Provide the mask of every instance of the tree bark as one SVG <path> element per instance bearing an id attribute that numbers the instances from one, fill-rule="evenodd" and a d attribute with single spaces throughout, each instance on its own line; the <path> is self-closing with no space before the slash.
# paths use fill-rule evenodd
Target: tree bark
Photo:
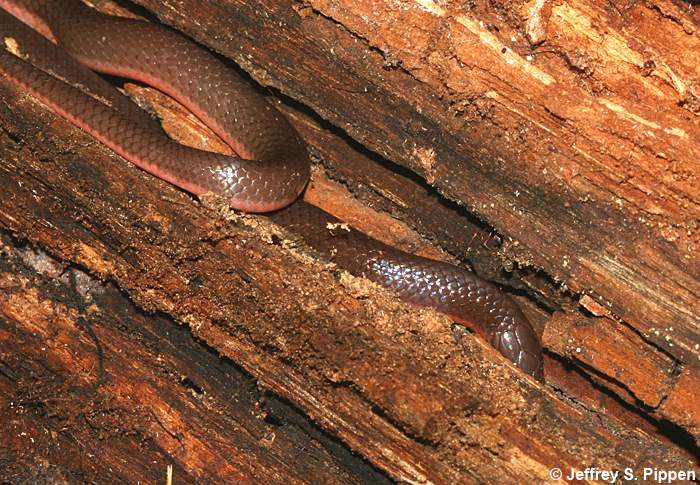
<path id="1" fill-rule="evenodd" d="M 667 409 L 665 401 L 680 402 L 689 389 L 700 389 L 700 235 L 697 224 L 700 202 L 700 125 L 700 15 L 690 7 L 670 2 L 629 2 L 622 10 L 611 2 L 471 3 L 469 7 L 446 8 L 433 1 L 381 2 L 212 2 L 198 10 L 193 0 L 179 2 L 178 8 L 163 8 L 160 2 L 141 0 L 158 17 L 236 61 L 260 83 L 277 88 L 307 106 L 372 151 L 420 175 L 439 192 L 491 226 L 503 242 L 497 256 L 517 277 L 504 282 L 527 290 L 549 309 L 562 309 L 596 334 L 598 327 L 614 326 L 614 338 L 598 339 L 598 347 L 588 348 L 588 336 L 572 333 L 566 319 L 553 319 L 545 328 L 544 344 L 617 394 L 622 387 L 633 406 L 639 401 L 658 419 L 678 423 L 698 441 L 700 437 L 700 407 L 691 403 Z M 331 171 L 363 196 L 370 187 L 374 194 L 366 199 L 401 217 L 433 241 L 460 257 L 469 256 L 474 232 L 454 223 L 406 183 L 404 189 L 361 160 L 355 170 L 347 157 L 328 157 Z M 618 352 L 619 345 L 633 350 L 631 355 Z M 480 272 L 494 276 L 493 267 Z M 438 228 L 445 221 L 453 230 Z M 483 268 L 478 254 L 475 267 Z"/>
<path id="2" fill-rule="evenodd" d="M 261 386 L 289 401 L 393 479 L 436 483 L 545 480 L 551 467 L 640 468 L 640 464 L 688 470 L 700 436 L 699 375 L 697 230 L 698 198 L 698 32 L 694 15 L 666 2 L 634 3 L 622 12 L 586 3 L 481 5 L 459 11 L 430 2 L 248 2 L 244 5 L 187 0 L 166 4 L 138 1 L 161 19 L 239 63 L 257 81 L 286 93 L 284 110 L 324 163 L 326 174 L 343 181 L 362 200 L 406 223 L 385 224 L 386 217 L 354 202 L 320 174 L 307 197 L 351 220 L 366 223 L 373 235 L 455 261 L 468 257 L 480 273 L 520 290 L 525 311 L 545 333 L 548 386 L 539 387 L 512 370 L 478 339 L 453 333 L 448 321 L 432 312 L 407 308 L 386 292 L 327 267 L 260 218 L 235 217 L 193 202 L 189 197 L 135 169 L 2 81 L 2 142 L 0 224 L 7 231 L 105 280 L 113 280 L 140 307 L 190 325 L 193 334 L 249 372 Z M 154 435 L 146 433 L 188 474 L 198 467 Z M 5 304 L 0 317 L 23 329 L 32 317 L 10 317 Z M 233 455 L 229 468 L 252 480 L 254 473 L 242 468 Z M 433 249 L 408 228 L 415 227 L 438 247 Z M 383 156 L 419 175 L 393 170 Z M 306 470 L 277 469 L 311 481 Z M 334 479 L 354 479 L 341 466 Z M 102 392 L 114 397 L 119 391 L 109 383 Z M 187 426 L 201 427 L 201 421 L 184 416 Z"/>
<path id="3" fill-rule="evenodd" d="M 296 417 L 297 412 L 274 397 L 256 389 L 254 381 L 240 369 L 198 344 L 186 327 L 175 325 L 168 317 L 146 315 L 113 285 L 98 281 L 79 269 L 6 237 L 1 242 L 3 257 L 0 261 L 0 388 L 0 420 L 3 424 L 3 437 L 0 441 L 0 477 L 6 483 L 165 483 L 168 465 L 172 466 L 173 483 L 275 482 L 283 475 L 286 483 L 390 483 L 388 479 L 323 435 L 314 432 L 312 424 Z"/>

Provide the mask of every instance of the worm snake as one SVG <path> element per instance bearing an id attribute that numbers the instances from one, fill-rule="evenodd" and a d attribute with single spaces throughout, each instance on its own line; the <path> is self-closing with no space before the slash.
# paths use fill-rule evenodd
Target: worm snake
<path id="1" fill-rule="evenodd" d="M 246 212 L 270 213 L 272 220 L 300 235 L 305 242 L 351 273 L 366 277 L 397 292 L 403 300 L 416 305 L 431 306 L 476 331 L 513 364 L 536 379 L 543 380 L 543 360 L 539 338 L 517 304 L 505 292 L 466 269 L 400 251 L 352 229 L 334 230 L 328 228 L 339 220 L 316 207 L 298 200 L 309 179 L 310 164 L 306 147 L 290 123 L 251 86 L 210 52 L 172 29 L 150 22 L 104 15 L 75 0 L 0 0 L 0 32 L 6 45 L 10 38 L 18 44 L 19 54 L 0 48 L 0 74 L 132 163 L 196 196 L 213 193 L 229 198 L 231 207 Z M 186 147 L 168 138 L 153 119 L 92 71 L 136 80 L 153 86 L 181 102 L 235 151 L 236 156 L 222 155 Z M 60 47 L 43 36 L 54 38 Z"/>

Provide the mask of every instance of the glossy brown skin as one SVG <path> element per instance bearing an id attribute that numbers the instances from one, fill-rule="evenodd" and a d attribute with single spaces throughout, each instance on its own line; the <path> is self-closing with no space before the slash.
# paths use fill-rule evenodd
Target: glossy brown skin
<path id="1" fill-rule="evenodd" d="M 51 33 L 74 58 L 93 70 L 138 80 L 157 87 L 186 106 L 233 148 L 241 158 L 211 153 L 180 145 L 160 132 L 131 122 L 131 118 L 65 85 L 58 89 L 52 77 L 41 73 L 29 74 L 29 65 L 10 59 L 3 61 L 6 74 L 60 114 L 87 131 L 116 152 L 145 170 L 196 195 L 214 193 L 229 197 L 233 207 L 249 212 L 268 212 L 288 205 L 298 197 L 305 187 L 309 176 L 309 162 L 306 149 L 287 120 L 250 86 L 217 58 L 180 34 L 157 24 L 103 15 L 76 0 L 14 1 L 0 0 L 0 6 L 21 6 L 12 10 L 33 24 L 46 25 Z M 44 55 L 33 51 L 31 55 Z"/>
<path id="2" fill-rule="evenodd" d="M 304 145 L 286 119 L 257 92 L 217 58 L 180 34 L 155 24 L 101 15 L 76 0 L 0 0 L 0 5 L 34 27 L 49 32 L 77 60 L 95 71 L 131 78 L 153 85 L 182 102 L 236 151 L 240 158 L 211 153 L 186 147 L 169 139 L 148 116 L 144 115 L 112 87 L 0 9 L 0 36 L 17 40 L 26 62 L 0 48 L 0 73 L 136 165 L 196 195 L 214 193 L 230 197 L 232 208 L 263 213 L 289 206 L 270 215 L 274 221 L 300 235 L 310 245 L 353 274 L 366 277 L 397 292 L 408 303 L 434 307 L 478 332 L 512 363 L 538 380 L 544 380 L 540 341 L 527 319 L 510 297 L 494 285 L 477 277 L 474 273 L 456 266 L 405 253 L 339 224 L 338 220 L 317 208 L 296 199 L 307 183 L 310 165 Z M 67 82 L 62 82 L 35 67 L 51 72 Z"/>
<path id="3" fill-rule="evenodd" d="M 518 367 L 539 380 L 543 380 L 541 347 L 537 336 L 526 318 L 512 299 L 493 284 L 478 277 L 474 273 L 450 264 L 413 255 L 393 248 L 349 227 L 334 217 L 314 206 L 300 201 L 270 216 L 273 221 L 300 235 L 308 245 L 320 251 L 339 266 L 358 276 L 363 276 L 398 293 L 401 299 L 415 305 L 433 307 L 481 334 L 494 347 Z"/>

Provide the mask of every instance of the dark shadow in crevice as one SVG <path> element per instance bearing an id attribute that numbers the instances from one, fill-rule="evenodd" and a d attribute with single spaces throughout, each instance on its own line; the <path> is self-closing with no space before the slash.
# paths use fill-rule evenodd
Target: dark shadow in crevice
<path id="1" fill-rule="evenodd" d="M 307 416 L 289 401 L 277 395 L 270 393 L 265 393 L 261 398 L 260 403 L 267 412 L 266 421 L 272 425 L 280 427 L 293 426 L 320 444 L 338 458 L 337 464 L 350 475 L 357 475 L 358 466 L 364 468 L 363 477 L 364 483 L 369 483 L 381 485 L 395 483 L 359 454 L 348 454 L 349 449 L 339 440 L 311 422 Z"/>
<path id="2" fill-rule="evenodd" d="M 127 334 L 145 347 L 147 352 L 157 355 L 166 350 L 161 345 L 164 339 L 183 359 L 183 365 L 192 366 L 195 375 L 180 375 L 184 368 L 168 374 L 171 379 L 177 379 L 180 385 L 197 396 L 208 395 L 216 399 L 234 400 L 253 411 L 258 403 L 263 403 L 273 416 L 267 421 L 272 425 L 283 427 L 292 426 L 320 445 L 327 456 L 350 476 L 362 483 L 393 484 L 391 479 L 362 456 L 354 453 L 340 440 L 319 427 L 300 409 L 281 397 L 258 389 L 257 380 L 240 366 L 194 335 L 189 326 L 177 324 L 169 314 L 162 311 L 145 311 L 131 300 L 129 293 L 113 281 L 99 281 L 88 269 L 79 264 L 70 262 L 64 265 L 63 275 L 73 272 L 81 272 L 96 283 L 95 287 L 100 290 L 90 294 L 90 301 L 99 307 L 103 304 L 115 308 L 111 302 L 115 298 L 119 299 L 121 309 L 117 320 L 110 318 L 95 319 L 91 324 L 96 327 L 103 327 Z M 40 274 L 41 282 L 37 284 L 44 296 L 69 307 L 79 309 L 86 306 L 79 291 L 61 276 L 56 278 Z M 0 270 L 15 272 L 19 271 L 35 277 L 39 274 L 22 259 L 4 255 L 0 259 Z M 33 243 L 0 229 L 0 241 L 4 241 L 6 245 L 28 251 L 37 251 Z M 136 315 L 151 322 L 147 327 L 132 323 Z M 12 375 L 4 370 L 0 364 L 0 374 Z M 106 361 L 110 359 L 108 351 L 102 356 Z M 44 253 L 47 257 L 55 260 L 54 256 Z M 23 404 L 30 406 L 35 404 L 30 402 Z M 207 382 L 199 381 L 206 376 Z"/>
<path id="3" fill-rule="evenodd" d="M 645 421 L 654 428 L 659 435 L 666 439 L 685 452 L 695 460 L 695 465 L 700 467 L 700 448 L 692 435 L 681 427 L 665 419 L 660 419 L 653 416 L 654 409 L 633 397 L 633 393 L 622 383 L 618 382 L 590 367 L 580 362 L 574 363 L 556 354 L 547 352 L 548 357 L 560 363 L 567 372 L 574 373 L 588 382 L 599 392 L 612 400 L 626 411 Z M 598 383 L 592 378 L 592 374 L 602 380 L 608 381 L 612 385 L 624 388 L 635 400 L 634 404 L 627 402 L 607 387 Z M 632 427 L 637 425 L 631 422 Z"/>
<path id="4" fill-rule="evenodd" d="M 365 157 L 385 170 L 405 179 L 422 188 L 426 197 L 465 220 L 467 225 L 490 236 L 490 241 L 501 241 L 502 237 L 494 228 L 469 211 L 463 206 L 443 196 L 437 189 L 426 182 L 424 178 L 410 169 L 390 161 L 354 139 L 345 131 L 323 118 L 314 110 L 307 105 L 282 93 L 279 89 L 271 87 L 263 87 L 233 61 L 216 53 L 207 47 L 198 43 L 201 47 L 217 56 L 222 62 L 241 76 L 260 94 L 267 97 L 271 96 L 280 101 L 285 105 L 309 118 L 322 129 L 339 138 L 360 156 Z M 538 278 L 550 285 L 555 292 L 561 287 L 548 275 L 541 270 L 530 268 L 517 268 L 516 272 L 501 271 L 503 285 L 514 285 L 504 287 L 510 292 L 527 298 L 540 308 L 551 314 L 551 305 L 536 297 L 528 290 L 526 285 L 517 285 L 513 278 L 520 280 L 524 275 L 536 273 Z M 454 250 L 443 247 L 434 234 L 426 233 L 414 221 L 402 219 L 430 241 L 462 261 L 465 255 L 455 254 Z M 119 0 L 118 4 L 158 24 L 159 20 L 149 11 L 126 0 Z M 331 169 L 328 174 L 337 181 L 343 184 L 352 192 L 357 192 L 350 182 L 334 175 Z M 105 77 L 115 85 L 123 82 L 121 78 Z M 499 242 L 493 250 L 498 250 Z M 375 194 L 379 197 L 384 198 L 382 194 Z"/>

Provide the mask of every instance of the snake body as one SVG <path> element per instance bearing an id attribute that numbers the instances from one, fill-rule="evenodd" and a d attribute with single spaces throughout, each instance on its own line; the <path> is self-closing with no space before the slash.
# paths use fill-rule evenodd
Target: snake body
<path id="1" fill-rule="evenodd" d="M 406 302 L 436 308 L 478 332 L 514 365 L 539 380 L 543 380 L 543 360 L 539 338 L 517 304 L 498 287 L 457 266 L 412 255 L 389 246 L 352 229 L 329 229 L 341 222 L 315 206 L 297 200 L 308 182 L 310 165 L 305 145 L 287 120 L 253 88 L 215 56 L 181 34 L 155 23 L 104 15 L 75 0 L 0 0 L 0 34 L 7 45 L 10 38 L 19 52 L 0 49 L 0 74 L 137 166 L 197 196 L 212 193 L 228 197 L 232 208 L 248 212 L 267 212 L 274 221 L 300 235 L 305 242 L 353 274 L 366 277 L 396 291 Z M 184 146 L 168 138 L 154 120 L 92 71 L 138 80 L 155 87 L 181 102 L 236 151 L 237 156 L 221 155 Z M 37 33 L 56 39 L 62 50 Z"/>

